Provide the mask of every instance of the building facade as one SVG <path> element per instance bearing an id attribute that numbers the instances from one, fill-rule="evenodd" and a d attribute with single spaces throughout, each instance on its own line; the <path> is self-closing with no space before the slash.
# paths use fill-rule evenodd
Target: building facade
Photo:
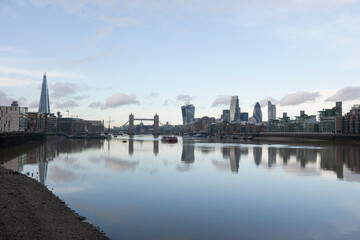
<path id="1" fill-rule="evenodd" d="M 13 103 L 9 106 L 0 106 L 0 133 L 9 132 L 23 132 L 26 130 L 27 126 L 27 114 L 28 108 L 26 107 L 19 107 L 17 101 L 13 101 Z"/>
<path id="2" fill-rule="evenodd" d="M 330 109 L 324 109 L 318 112 L 319 114 L 319 132 L 337 133 L 341 133 L 342 131 L 342 127 L 343 127 L 341 122 L 342 118 L 342 102 L 340 101 L 341 102 L 336 102 L 336 106 Z"/>
<path id="3" fill-rule="evenodd" d="M 257 102 L 254 107 L 253 115 L 254 119 L 255 117 L 256 123 L 261 123 L 262 121 L 262 114 L 261 107 L 259 103 L 260 102 Z"/>
<path id="4" fill-rule="evenodd" d="M 194 122 L 195 110 L 195 109 L 194 105 L 190 104 L 187 104 L 181 107 L 183 121 L 183 125 L 189 124 L 193 122 Z"/>
<path id="5" fill-rule="evenodd" d="M 270 122 L 272 120 L 276 120 L 276 105 L 271 103 L 271 101 L 268 101 L 268 121 Z"/>
<path id="6" fill-rule="evenodd" d="M 230 122 L 234 122 L 239 120 L 240 116 L 239 101 L 238 96 L 233 96 L 231 97 L 230 108 Z"/>
<path id="7" fill-rule="evenodd" d="M 221 119 L 225 121 L 230 122 L 230 110 L 223 110 L 223 112 L 221 118 Z"/>
<path id="8" fill-rule="evenodd" d="M 49 96 L 47 82 L 46 73 L 44 73 L 43 76 L 43 80 L 42 84 L 40 100 L 39 105 L 39 112 L 42 113 L 46 114 L 50 114 L 50 111 Z"/>

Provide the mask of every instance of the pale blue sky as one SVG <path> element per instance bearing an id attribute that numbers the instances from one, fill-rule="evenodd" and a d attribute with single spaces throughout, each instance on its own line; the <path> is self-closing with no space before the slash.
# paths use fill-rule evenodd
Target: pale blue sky
<path id="1" fill-rule="evenodd" d="M 242 111 L 252 112 L 254 103 L 269 98 L 277 101 L 277 116 L 286 110 L 292 117 L 302 109 L 313 115 L 322 108 L 333 106 L 335 100 L 343 100 L 344 111 L 348 111 L 351 106 L 360 102 L 360 0 L 264 0 L 244 1 L 226 0 L 222 1 L 206 0 L 134 0 L 130 1 L 72 0 L 0 0 L 0 105 L 8 105 L 12 99 L 19 100 L 23 106 L 37 107 L 36 103 L 39 99 L 42 73 L 47 71 L 52 112 L 60 111 L 65 115 L 68 108 L 71 115 L 89 119 L 113 119 L 116 126 L 126 122 L 131 111 L 137 117 L 150 117 L 158 112 L 161 122 L 168 121 L 173 124 L 181 123 L 180 107 L 187 99 L 196 106 L 196 117 L 207 116 L 219 117 L 231 95 L 238 95 Z M 267 106 L 263 104 L 263 118 L 267 120 Z"/>

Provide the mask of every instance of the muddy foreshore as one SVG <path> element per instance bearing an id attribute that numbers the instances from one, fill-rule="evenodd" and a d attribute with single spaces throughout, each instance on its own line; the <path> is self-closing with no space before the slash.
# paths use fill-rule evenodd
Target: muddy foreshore
<path id="1" fill-rule="evenodd" d="M 0 240 L 30 239 L 46 240 L 51 239 L 108 239 L 103 232 L 89 223 L 85 222 L 85 218 L 80 216 L 72 210 L 61 200 L 43 185 L 35 180 L 20 173 L 12 171 L 0 166 Z"/>

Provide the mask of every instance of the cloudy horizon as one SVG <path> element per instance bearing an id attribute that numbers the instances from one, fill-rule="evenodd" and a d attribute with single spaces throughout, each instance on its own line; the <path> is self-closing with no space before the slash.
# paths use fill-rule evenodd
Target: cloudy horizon
<path id="1" fill-rule="evenodd" d="M 113 1 L 85 0 L 75 2 L 68 0 L 5 0 L 0 5 L 0 27 L 2 31 L 0 42 L 0 105 L 10 105 L 11 101 L 18 100 L 21 106 L 29 107 L 29 111 L 37 111 L 43 72 L 47 74 L 49 88 L 51 111 L 65 113 L 87 119 L 107 120 L 110 116 L 116 126 L 126 122 L 130 113 L 138 117 L 150 117 L 158 113 L 162 123 L 181 124 L 180 107 L 188 101 L 196 106 L 196 117 L 208 116 L 219 118 L 223 109 L 229 109 L 230 96 L 238 95 L 241 111 L 252 113 L 254 104 L 260 101 L 263 113 L 263 120 L 267 120 L 267 100 L 277 104 L 277 118 L 287 111 L 290 116 L 299 115 L 300 109 L 317 116 L 317 111 L 335 106 L 335 101 L 343 101 L 343 112 L 348 112 L 352 105 L 360 103 L 359 85 L 360 61 L 360 48 L 358 44 L 360 37 L 360 0 L 301 0 L 210 1 L 196 0 L 191 1 L 139 0 L 129 1 L 117 0 Z"/>

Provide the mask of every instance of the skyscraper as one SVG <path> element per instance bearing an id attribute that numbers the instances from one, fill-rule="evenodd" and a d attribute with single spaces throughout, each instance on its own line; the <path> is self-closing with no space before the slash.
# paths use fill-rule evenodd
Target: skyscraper
<path id="1" fill-rule="evenodd" d="M 253 115 L 254 119 L 255 117 L 256 123 L 261 123 L 262 121 L 262 113 L 260 104 L 257 102 L 254 107 Z"/>
<path id="2" fill-rule="evenodd" d="M 194 105 L 190 104 L 187 104 L 181 107 L 182 112 L 183 124 L 184 125 L 194 122 L 195 109 Z"/>
<path id="3" fill-rule="evenodd" d="M 271 101 L 268 101 L 268 121 L 275 120 L 276 120 L 276 105 L 271 103 Z"/>
<path id="4" fill-rule="evenodd" d="M 230 122 L 231 122 L 239 120 L 240 114 L 239 103 L 238 96 L 233 96 L 231 97 L 230 108 Z"/>
<path id="5" fill-rule="evenodd" d="M 39 105 L 39 113 L 41 113 L 50 114 L 50 110 L 49 97 L 47 84 L 46 73 L 43 74 L 43 79 L 41 93 Z"/>

